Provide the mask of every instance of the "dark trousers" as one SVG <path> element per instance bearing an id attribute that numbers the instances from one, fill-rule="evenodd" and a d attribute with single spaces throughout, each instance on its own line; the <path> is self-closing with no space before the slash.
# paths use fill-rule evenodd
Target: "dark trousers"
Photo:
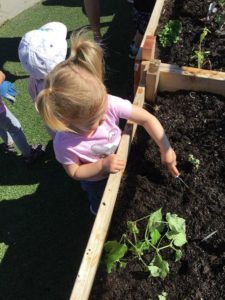
<path id="1" fill-rule="evenodd" d="M 94 212 L 97 213 L 101 199 L 103 195 L 104 191 L 107 181 L 108 178 L 98 181 L 81 181 L 81 186 L 83 190 L 87 192 L 88 196 L 88 199 L 91 207 Z"/>

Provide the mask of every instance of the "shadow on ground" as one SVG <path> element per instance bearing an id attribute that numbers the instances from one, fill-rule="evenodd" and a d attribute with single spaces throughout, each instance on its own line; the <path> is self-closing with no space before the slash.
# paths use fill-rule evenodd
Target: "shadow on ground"
<path id="1" fill-rule="evenodd" d="M 5 243 L 8 248 L 3 260 L 0 265 L 0 299 L 28 299 L 68 299 L 72 288 L 94 219 L 90 213 L 86 197 L 79 187 L 79 184 L 68 178 L 62 168 L 53 158 L 51 145 L 48 145 L 46 155 L 40 162 L 28 168 L 18 156 L 10 157 L 5 156 L 1 161 L 1 169 L 0 184 L 15 185 L 28 185 L 38 183 L 37 191 L 33 194 L 14 199 L 0 202 L 0 243 Z M 14 172 L 6 170 L 9 165 L 14 165 Z"/>
<path id="2" fill-rule="evenodd" d="M 31 195 L 26 195 L 18 199 L 4 200 L 0 202 L 0 243 L 4 243 L 9 246 L 0 266 L 0 300 L 64 300 L 69 298 L 90 232 L 94 220 L 89 211 L 88 202 L 85 195 L 80 188 L 79 184 L 68 178 L 60 165 L 55 161 L 51 143 L 47 146 L 45 158 L 31 168 L 27 168 L 18 156 L 1 154 L 0 159 L 1 170 L 0 175 L 0 184 L 8 187 L 16 185 L 29 185 L 34 184 L 38 185 L 36 192 Z M 122 97 L 132 99 L 133 95 L 133 61 L 128 58 L 128 49 L 134 33 L 130 15 L 131 7 L 125 0 L 105 1 L 113 6 L 115 15 L 104 38 L 106 70 L 106 84 L 110 93 Z M 7 61 L 18 61 L 17 50 L 20 38 L 0 38 L 0 67 Z M 46 1 L 45 5 L 59 5 L 71 5 L 75 3 L 81 5 L 81 1 Z M 15 74 L 10 74 L 14 80 L 20 78 Z"/>

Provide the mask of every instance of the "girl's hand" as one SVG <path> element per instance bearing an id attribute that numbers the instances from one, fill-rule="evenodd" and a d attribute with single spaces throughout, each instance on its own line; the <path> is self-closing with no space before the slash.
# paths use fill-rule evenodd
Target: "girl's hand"
<path id="1" fill-rule="evenodd" d="M 118 155 L 116 154 L 112 154 L 108 156 L 107 157 L 102 159 L 102 167 L 104 172 L 108 173 L 112 173 L 114 174 L 119 172 L 120 171 L 125 169 L 125 164 L 124 160 L 120 159 Z"/>
<path id="2" fill-rule="evenodd" d="M 164 152 L 163 150 L 161 153 L 161 162 L 166 165 L 170 174 L 175 177 L 180 175 L 178 174 L 180 174 L 177 168 L 176 167 L 177 162 L 176 161 L 176 155 L 173 149 L 170 147 L 169 149 Z"/>

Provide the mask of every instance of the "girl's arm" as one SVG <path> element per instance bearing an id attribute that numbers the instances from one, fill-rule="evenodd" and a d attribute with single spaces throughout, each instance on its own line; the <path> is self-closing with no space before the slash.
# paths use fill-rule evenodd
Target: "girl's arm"
<path id="1" fill-rule="evenodd" d="M 161 155 L 161 159 L 162 163 L 166 164 L 170 173 L 174 176 L 179 176 L 179 172 L 176 167 L 176 155 L 170 144 L 168 139 L 162 126 L 156 117 L 155 117 L 151 114 L 145 110 L 137 106 L 133 105 L 130 120 L 144 127 L 145 129 L 159 147 Z"/>
<path id="2" fill-rule="evenodd" d="M 5 79 L 5 75 L 1 70 L 0 73 L 0 85 Z"/>
<path id="3" fill-rule="evenodd" d="M 125 162 L 119 158 L 117 154 L 112 154 L 107 157 L 102 159 L 100 159 L 94 163 L 83 164 L 81 165 L 78 164 L 64 165 L 63 166 L 67 174 L 71 177 L 76 180 L 89 180 L 96 176 L 107 175 L 111 173 L 116 173 L 124 169 L 125 167 Z"/>

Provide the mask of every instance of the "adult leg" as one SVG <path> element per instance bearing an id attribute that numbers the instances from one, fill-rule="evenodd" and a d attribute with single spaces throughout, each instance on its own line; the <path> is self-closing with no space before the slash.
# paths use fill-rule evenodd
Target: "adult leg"
<path id="1" fill-rule="evenodd" d="M 30 156 L 31 152 L 31 147 L 28 143 L 21 127 L 21 125 L 17 118 L 10 112 L 8 108 L 6 108 L 6 111 L 1 113 L 0 116 L 0 128 L 4 130 L 9 133 L 14 142 L 18 148 L 25 157 Z"/>
<path id="2" fill-rule="evenodd" d="M 90 25 L 92 30 L 93 30 L 94 38 L 98 43 L 101 39 L 102 38 L 100 30 L 100 0 L 84 0 L 84 4 L 86 13 L 89 20 Z"/>

